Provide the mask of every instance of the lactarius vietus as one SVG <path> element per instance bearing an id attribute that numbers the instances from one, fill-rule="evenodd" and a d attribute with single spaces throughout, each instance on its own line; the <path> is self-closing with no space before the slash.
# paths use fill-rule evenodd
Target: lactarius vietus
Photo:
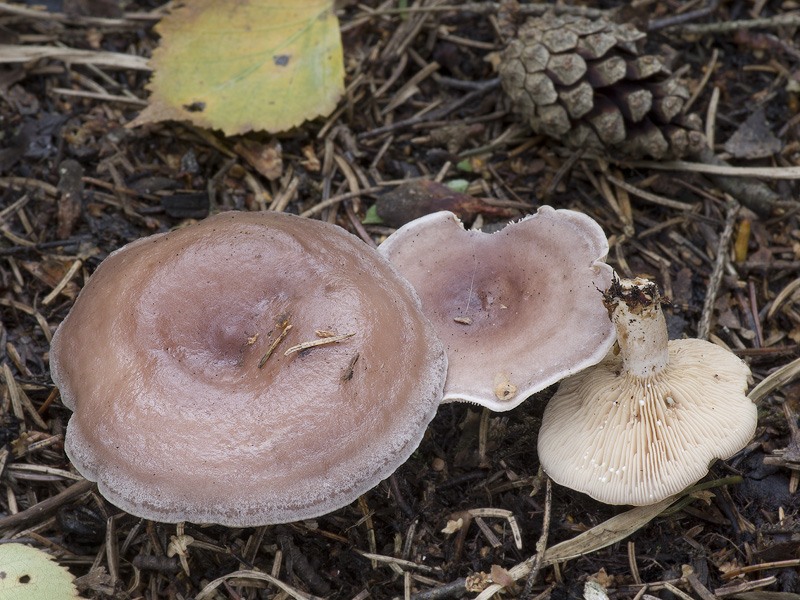
<path id="1" fill-rule="evenodd" d="M 465 229 L 452 212 L 438 212 L 410 222 L 391 235 L 378 249 L 418 291 L 424 311 L 447 348 L 449 365 L 444 401 L 471 401 L 497 411 L 511 410 L 532 394 L 602 359 L 613 343 L 613 328 L 602 305 L 597 300 L 597 289 L 609 286 L 613 270 L 603 262 L 609 248 L 606 238 L 598 223 L 580 212 L 545 208 L 492 234 Z"/>
<path id="2" fill-rule="evenodd" d="M 280 213 L 223 213 L 180 230 L 138 240 L 111 254 L 95 271 L 53 339 L 51 358 L 52 375 L 73 415 L 66 434 L 66 450 L 74 465 L 113 503 L 135 515 L 166 522 L 188 521 L 247 526 L 290 521 L 316 516 L 346 505 L 393 472 L 416 448 L 441 399 L 446 367 L 446 356 L 412 289 L 386 260 L 342 228 Z"/>
<path id="3" fill-rule="evenodd" d="M 604 295 L 604 302 L 616 327 L 619 353 L 612 352 L 600 363 L 564 381 L 546 407 L 538 441 L 538 453 L 543 468 L 554 481 L 607 503 L 642 505 L 654 503 L 678 493 L 705 475 L 712 460 L 727 458 L 744 447 L 754 434 L 757 417 L 756 405 L 745 395 L 750 373 L 747 364 L 726 349 L 699 339 L 669 340 L 657 287 L 646 279 L 616 280 Z"/>

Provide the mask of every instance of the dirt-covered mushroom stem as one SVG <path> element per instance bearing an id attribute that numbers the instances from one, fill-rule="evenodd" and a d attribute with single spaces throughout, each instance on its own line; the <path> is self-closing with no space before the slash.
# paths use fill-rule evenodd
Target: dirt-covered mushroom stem
<path id="1" fill-rule="evenodd" d="M 666 322 L 660 307 L 660 299 L 656 285 L 646 280 L 640 279 L 621 281 L 615 278 L 610 287 L 603 295 L 604 304 L 615 327 L 620 354 L 622 358 L 624 371 L 632 376 L 645 377 L 656 375 L 668 367 L 668 336 Z"/>
<path id="2" fill-rule="evenodd" d="M 544 469 L 557 483 L 588 494 L 605 503 L 645 505 L 674 495 L 704 476 L 712 459 L 727 458 L 746 445 L 756 428 L 757 409 L 745 394 L 750 373 L 746 364 L 724 348 L 696 338 L 668 341 L 667 330 L 656 285 L 644 279 L 615 280 L 602 299 L 615 326 L 619 346 L 595 366 L 563 381 L 544 412 L 538 443 L 539 458 Z"/>

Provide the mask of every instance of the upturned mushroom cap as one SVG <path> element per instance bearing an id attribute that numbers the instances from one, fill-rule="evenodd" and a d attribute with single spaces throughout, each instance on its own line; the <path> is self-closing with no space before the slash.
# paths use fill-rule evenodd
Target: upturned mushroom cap
<path id="1" fill-rule="evenodd" d="M 66 437 L 66 451 L 82 475 L 97 482 L 101 493 L 114 504 L 138 516 L 166 522 L 191 521 L 248 526 L 291 521 L 320 515 L 344 506 L 391 474 L 416 448 L 441 399 L 447 357 L 414 292 L 385 259 L 339 227 L 278 213 L 224 213 L 177 231 L 140 239 L 113 253 L 98 267 L 54 336 L 51 355 L 52 376 L 72 414 Z M 325 340 L 331 334 L 352 336 L 286 355 L 289 348 L 304 342 Z"/>
<path id="2" fill-rule="evenodd" d="M 750 373 L 746 364 L 730 352 L 714 344 L 696 339 L 667 341 L 667 331 L 656 286 L 645 279 L 616 281 L 604 298 L 617 330 L 620 353 L 610 353 L 601 363 L 563 381 L 545 410 L 538 440 L 538 453 L 543 468 L 556 483 L 585 493 L 607 504 L 650 505 L 678 493 L 704 476 L 714 458 L 726 459 L 746 445 L 756 430 L 757 408 L 745 394 Z"/>
<path id="3" fill-rule="evenodd" d="M 446 346 L 449 364 L 444 401 L 471 401 L 497 411 L 511 410 L 534 393 L 602 359 L 613 343 L 613 327 L 597 297 L 597 288 L 605 289 L 611 281 L 612 269 L 603 262 L 609 246 L 600 226 L 588 216 L 571 210 L 555 210 L 545 205 L 536 213 L 491 234 L 465 229 L 453 213 L 439 212 L 412 221 L 389 236 L 379 249 L 412 284 L 422 300 L 423 309 Z"/>

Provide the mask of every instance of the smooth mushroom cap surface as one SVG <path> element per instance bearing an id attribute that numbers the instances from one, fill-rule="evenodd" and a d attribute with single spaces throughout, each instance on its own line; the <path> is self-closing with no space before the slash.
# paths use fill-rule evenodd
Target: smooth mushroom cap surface
<path id="1" fill-rule="evenodd" d="M 278 213 L 229 212 L 176 231 L 140 239 L 111 254 L 96 270 L 52 340 L 51 371 L 65 404 L 74 411 L 66 435 L 66 452 L 82 475 L 97 482 L 105 498 L 134 515 L 165 522 L 211 522 L 234 526 L 253 526 L 315 517 L 346 505 L 390 475 L 415 450 L 440 401 L 446 372 L 446 356 L 412 289 L 380 255 L 338 226 Z M 286 355 L 286 349 L 334 334 L 353 336 Z"/>
<path id="2" fill-rule="evenodd" d="M 757 406 L 745 395 L 750 374 L 747 364 L 721 346 L 697 339 L 667 340 L 666 325 L 655 286 L 646 280 L 622 280 L 614 293 L 606 294 L 606 303 L 617 328 L 620 352 L 611 352 L 601 363 L 563 381 L 545 410 L 538 440 L 538 453 L 543 468 L 554 481 L 606 503 L 643 505 L 655 503 L 679 492 L 704 477 L 712 460 L 728 458 L 746 445 L 756 429 Z"/>
<path id="3" fill-rule="evenodd" d="M 598 297 L 611 282 L 612 269 L 603 262 L 609 247 L 600 225 L 583 213 L 544 206 L 536 213 L 491 234 L 466 229 L 452 212 L 438 212 L 410 222 L 388 237 L 378 248 L 417 290 L 425 312 L 447 348 L 449 365 L 443 400 L 475 402 L 496 411 L 511 410 L 532 394 L 602 359 L 614 342 L 614 330 Z"/>

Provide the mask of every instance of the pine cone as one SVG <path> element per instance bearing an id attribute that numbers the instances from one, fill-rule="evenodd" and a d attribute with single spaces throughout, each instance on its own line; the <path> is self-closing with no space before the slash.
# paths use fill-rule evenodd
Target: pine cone
<path id="1" fill-rule="evenodd" d="M 558 139 L 572 149 L 587 148 L 606 152 L 615 151 L 627 157 L 677 158 L 700 151 L 706 143 L 700 130 L 702 122 L 698 115 L 681 115 L 683 107 L 689 96 L 687 87 L 673 76 L 661 57 L 643 53 L 646 35 L 630 23 L 617 24 L 605 18 L 591 20 L 584 17 L 544 15 L 527 21 L 502 54 L 499 72 L 503 87 L 514 103 L 517 111 L 527 119 L 534 131 Z"/>

